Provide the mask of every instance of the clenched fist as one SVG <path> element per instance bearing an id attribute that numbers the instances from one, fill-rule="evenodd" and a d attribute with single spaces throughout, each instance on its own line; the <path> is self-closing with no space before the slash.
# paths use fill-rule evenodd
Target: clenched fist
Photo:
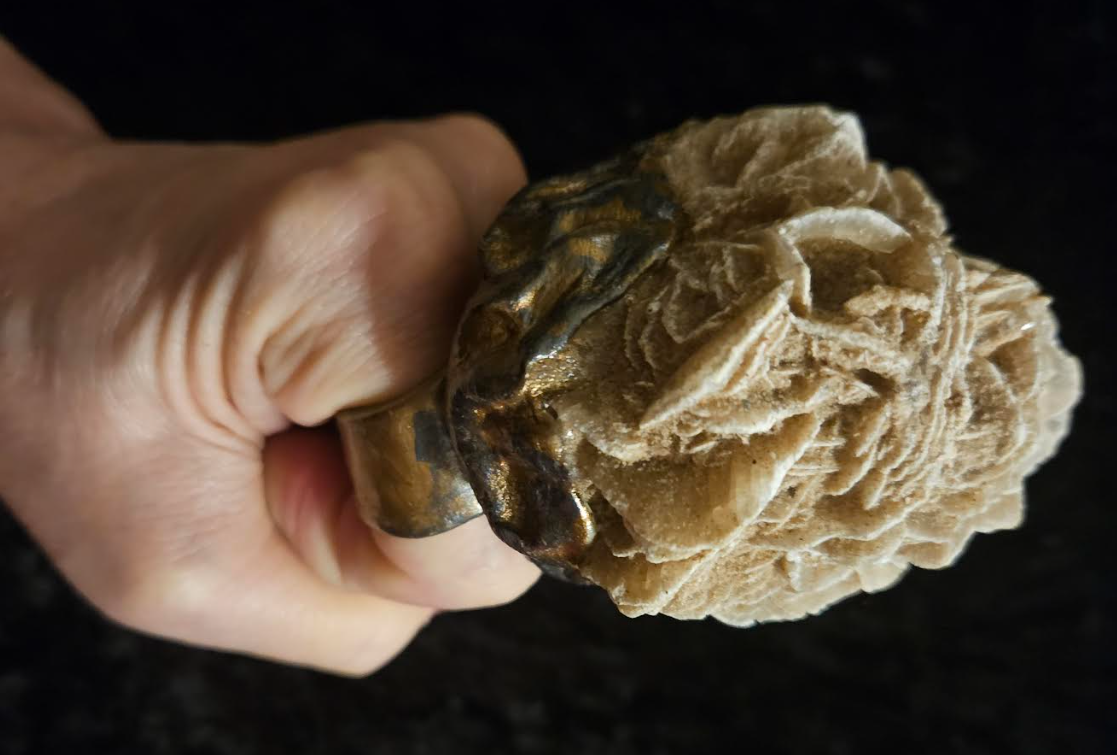
<path id="1" fill-rule="evenodd" d="M 482 232 L 525 179 L 516 150 L 491 123 L 469 116 L 363 126 L 265 146 L 115 143 L 100 131 L 84 109 L 0 42 L 0 494 L 73 585 L 109 616 L 144 631 L 188 642 L 355 674 L 371 672 L 396 654 L 437 610 L 479 607 L 509 601 L 535 581 L 536 569 L 494 537 L 483 518 L 431 539 L 403 540 L 369 529 L 358 518 L 338 441 L 319 426 L 344 407 L 391 398 L 423 379 L 443 363 L 460 308 L 475 282 L 475 246 Z"/>

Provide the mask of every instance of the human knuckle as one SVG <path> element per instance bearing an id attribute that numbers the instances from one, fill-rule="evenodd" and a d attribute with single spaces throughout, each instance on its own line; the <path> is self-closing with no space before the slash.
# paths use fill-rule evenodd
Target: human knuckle
<path id="1" fill-rule="evenodd" d="M 360 263 L 362 254 L 383 248 L 398 249 L 412 245 L 418 236 L 437 232 L 446 226 L 446 218 L 460 212 L 449 178 L 428 150 L 405 140 L 386 140 L 378 146 L 362 149 L 328 164 L 308 169 L 279 183 L 262 207 L 260 227 L 264 246 L 273 262 L 285 267 L 304 264 L 351 267 Z"/>
<path id="2" fill-rule="evenodd" d="M 426 231 L 443 227 L 446 217 L 457 213 L 459 209 L 450 179 L 436 158 L 426 148 L 407 142 L 399 142 L 389 147 L 355 159 L 353 172 L 361 177 L 354 189 L 360 203 L 370 208 L 382 232 L 390 230 L 397 241 L 399 234 L 411 231 Z"/>
<path id="3" fill-rule="evenodd" d="M 310 251 L 316 252 L 325 233 L 332 230 L 338 219 L 338 208 L 344 206 L 340 199 L 344 196 L 345 186 L 334 170 L 323 167 L 317 167 L 286 178 L 270 187 L 257 212 L 257 218 L 251 231 L 256 245 L 263 250 L 263 262 L 284 267 L 305 262 Z"/>
<path id="4" fill-rule="evenodd" d="M 476 176 L 484 176 L 484 180 L 494 191 L 498 186 L 500 191 L 510 194 L 521 186 L 527 179 L 526 171 L 520 153 L 507 132 L 493 120 L 475 113 L 448 114 L 439 120 L 439 125 L 448 132 L 446 138 L 468 152 L 471 165 L 476 167 Z"/>
<path id="5" fill-rule="evenodd" d="M 514 147 L 505 131 L 493 120 L 477 112 L 459 112 L 446 115 L 439 119 L 439 123 L 451 128 L 459 130 L 491 148 L 509 151 L 513 151 Z"/>

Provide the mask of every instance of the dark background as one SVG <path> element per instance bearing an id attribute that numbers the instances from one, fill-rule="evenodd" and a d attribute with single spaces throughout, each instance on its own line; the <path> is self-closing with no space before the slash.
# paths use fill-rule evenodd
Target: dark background
<path id="1" fill-rule="evenodd" d="M 438 618 L 402 657 L 371 679 L 354 681 L 171 645 L 110 626 L 73 594 L 11 518 L 0 511 L 0 754 L 21 753 L 691 753 L 722 748 L 761 753 L 1117 753 L 1117 525 L 1111 494 L 1115 406 L 1110 255 L 1114 252 L 1115 14 L 1112 2 L 1002 3 L 879 2 L 795 6 L 784 2 L 640 3 L 639 10 L 526 3 L 504 13 L 456 15 L 424 3 L 169 3 L 135 0 L 124 3 L 0 3 L 0 31 L 88 103 L 110 133 L 143 139 L 267 139 L 369 119 L 477 109 L 501 122 L 521 148 L 533 177 L 576 168 L 687 118 L 742 110 L 758 104 L 822 101 L 861 113 L 874 156 L 919 171 L 946 205 L 960 246 L 1036 276 L 1054 296 L 1066 344 L 1085 364 L 1087 393 L 1061 455 L 1030 480 L 1028 520 L 1020 531 L 979 537 L 951 570 L 911 573 L 896 590 L 847 600 L 817 619 L 745 630 L 659 618 L 625 619 L 596 591 L 545 581 L 512 607 Z"/>

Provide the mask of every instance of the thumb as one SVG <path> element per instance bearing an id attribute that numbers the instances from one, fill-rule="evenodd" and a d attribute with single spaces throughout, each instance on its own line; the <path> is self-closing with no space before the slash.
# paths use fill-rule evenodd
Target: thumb
<path id="1" fill-rule="evenodd" d="M 274 409 L 296 424 L 317 425 L 345 407 L 380 400 L 398 394 L 444 364 L 461 307 L 477 281 L 477 241 L 503 205 L 526 179 L 515 148 L 495 126 L 475 116 L 452 116 L 426 122 L 387 124 L 309 139 L 284 147 L 298 160 L 314 165 L 264 203 L 246 237 L 257 265 L 249 277 L 232 339 L 241 378 L 232 393 L 255 398 L 239 401 L 247 416 L 266 416 Z"/>

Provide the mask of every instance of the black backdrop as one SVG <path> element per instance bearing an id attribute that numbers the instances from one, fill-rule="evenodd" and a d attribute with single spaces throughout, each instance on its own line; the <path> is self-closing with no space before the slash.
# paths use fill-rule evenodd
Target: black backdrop
<path id="1" fill-rule="evenodd" d="M 266 139 L 363 120 L 467 109 L 483 111 L 507 127 L 535 177 L 581 166 L 679 121 L 769 103 L 824 101 L 862 114 L 874 155 L 919 171 L 946 205 L 960 246 L 1033 274 L 1054 294 L 1067 345 L 1085 364 L 1088 391 L 1064 451 L 1029 482 L 1029 519 L 1020 531 L 978 538 L 954 569 L 912 573 L 894 591 L 849 600 L 814 620 L 744 630 L 658 618 L 626 620 L 597 592 L 545 581 L 512 607 L 438 618 L 402 657 L 372 679 L 354 681 L 171 645 L 115 628 L 76 598 L 11 518 L 0 510 L 0 753 L 691 753 L 722 747 L 761 753 L 1117 753 L 1117 583 L 1113 559 L 1117 537 L 1110 488 L 1115 416 L 1109 257 L 1114 247 L 1115 12 L 1111 2 L 968 4 L 893 1 L 796 6 L 783 2 L 640 3 L 637 9 L 528 3 L 500 13 L 443 9 L 430 3 L 170 3 L 131 0 L 111 3 L 0 3 L 0 31 L 85 100 L 110 132 L 121 137 L 171 139 Z"/>

